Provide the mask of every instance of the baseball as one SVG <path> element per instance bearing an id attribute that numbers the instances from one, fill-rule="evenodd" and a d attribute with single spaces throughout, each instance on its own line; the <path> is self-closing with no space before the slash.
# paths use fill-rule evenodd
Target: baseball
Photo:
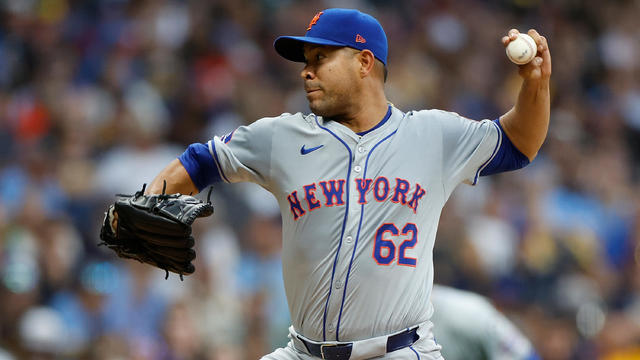
<path id="1" fill-rule="evenodd" d="M 528 35 L 523 33 L 519 33 L 517 39 L 510 41 L 506 49 L 506 54 L 509 59 L 514 63 L 519 65 L 523 65 L 529 63 L 535 56 L 537 52 L 537 47 L 535 42 L 532 37 Z"/>

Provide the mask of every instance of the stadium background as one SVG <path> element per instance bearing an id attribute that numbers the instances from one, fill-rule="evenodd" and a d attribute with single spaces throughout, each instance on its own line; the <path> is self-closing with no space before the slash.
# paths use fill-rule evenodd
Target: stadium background
<path id="1" fill-rule="evenodd" d="M 388 96 L 400 109 L 443 108 L 477 120 L 501 115 L 515 101 L 510 95 L 518 85 L 517 69 L 507 59 L 499 39 L 511 28 L 535 28 L 548 37 L 553 60 L 551 129 L 537 161 L 523 171 L 484 179 L 475 188 L 460 186 L 443 213 L 435 251 L 436 281 L 486 295 L 522 329 L 545 359 L 640 359 L 640 191 L 640 34 L 638 1 L 498 1 L 367 1 L 219 0 L 215 1 L 39 0 L 5 0 L 0 2 L 0 359 L 254 359 L 285 343 L 289 319 L 280 276 L 280 218 L 272 200 L 254 185 L 215 186 L 216 215 L 195 225 L 198 251 L 197 273 L 181 282 L 174 276 L 164 282 L 164 271 L 119 260 L 96 246 L 102 213 L 115 193 L 134 192 L 190 143 L 221 135 L 260 117 L 308 110 L 298 75 L 302 66 L 279 59 L 271 44 L 279 34 L 302 34 L 315 11 L 334 6 L 355 7 L 379 17 L 390 40 Z"/>

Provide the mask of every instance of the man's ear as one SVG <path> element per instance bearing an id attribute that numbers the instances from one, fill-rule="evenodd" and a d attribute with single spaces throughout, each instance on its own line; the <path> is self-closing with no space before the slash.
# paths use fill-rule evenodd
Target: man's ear
<path id="1" fill-rule="evenodd" d="M 371 51 L 366 49 L 361 51 L 358 55 L 359 60 L 361 65 L 360 70 L 360 74 L 361 78 L 363 78 L 370 75 L 374 68 L 375 62 L 376 61 L 375 57 Z"/>

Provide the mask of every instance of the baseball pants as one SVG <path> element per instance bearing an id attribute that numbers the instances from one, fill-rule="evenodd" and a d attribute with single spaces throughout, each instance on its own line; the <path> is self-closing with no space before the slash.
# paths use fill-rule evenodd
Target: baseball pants
<path id="1" fill-rule="evenodd" d="M 436 343 L 431 329 L 433 324 L 427 321 L 418 328 L 419 339 L 413 345 L 385 354 L 380 357 L 376 356 L 375 359 L 394 360 L 408 360 L 412 359 L 421 360 L 444 360 L 440 352 L 441 346 Z M 292 339 L 285 348 L 280 348 L 269 354 L 261 358 L 261 360 L 314 360 L 319 359 L 308 353 L 303 343 L 297 339 L 297 335 L 291 327 L 289 337 Z M 371 357 L 363 357 L 353 353 L 349 360 L 364 360 Z"/>

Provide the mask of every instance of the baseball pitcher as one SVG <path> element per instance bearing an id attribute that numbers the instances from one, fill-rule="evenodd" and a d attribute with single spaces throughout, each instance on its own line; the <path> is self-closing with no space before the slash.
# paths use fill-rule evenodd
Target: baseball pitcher
<path id="1" fill-rule="evenodd" d="M 274 194 L 280 206 L 283 225 L 283 276 L 292 322 L 289 345 L 262 358 L 267 360 L 302 359 L 441 359 L 440 347 L 434 340 L 430 319 L 433 312 L 430 297 L 433 281 L 432 251 L 441 209 L 459 182 L 475 184 L 480 176 L 522 168 L 535 157 L 547 134 L 550 108 L 549 84 L 551 59 L 546 39 L 533 29 L 528 32 L 538 45 L 535 60 L 520 67 L 520 76 L 524 80 L 513 108 L 495 120 L 474 121 L 443 110 L 400 110 L 388 102 L 384 90 L 387 68 L 388 40 L 377 19 L 356 10 L 329 9 L 318 12 L 308 25 L 305 36 L 282 36 L 275 40 L 275 50 L 285 59 L 303 63 L 300 76 L 312 114 L 285 114 L 258 120 L 227 135 L 191 145 L 156 177 L 148 188 L 130 197 L 120 198 L 104 217 L 103 240 L 121 256 L 137 259 L 182 275 L 193 273 L 190 225 L 195 218 L 211 214 L 211 204 L 196 204 L 187 194 L 196 193 L 214 182 L 255 182 Z M 504 46 L 517 37 L 517 30 L 511 30 L 502 40 Z M 161 226 L 153 226 L 156 216 Z M 172 236 L 163 235 L 166 228 Z"/>

